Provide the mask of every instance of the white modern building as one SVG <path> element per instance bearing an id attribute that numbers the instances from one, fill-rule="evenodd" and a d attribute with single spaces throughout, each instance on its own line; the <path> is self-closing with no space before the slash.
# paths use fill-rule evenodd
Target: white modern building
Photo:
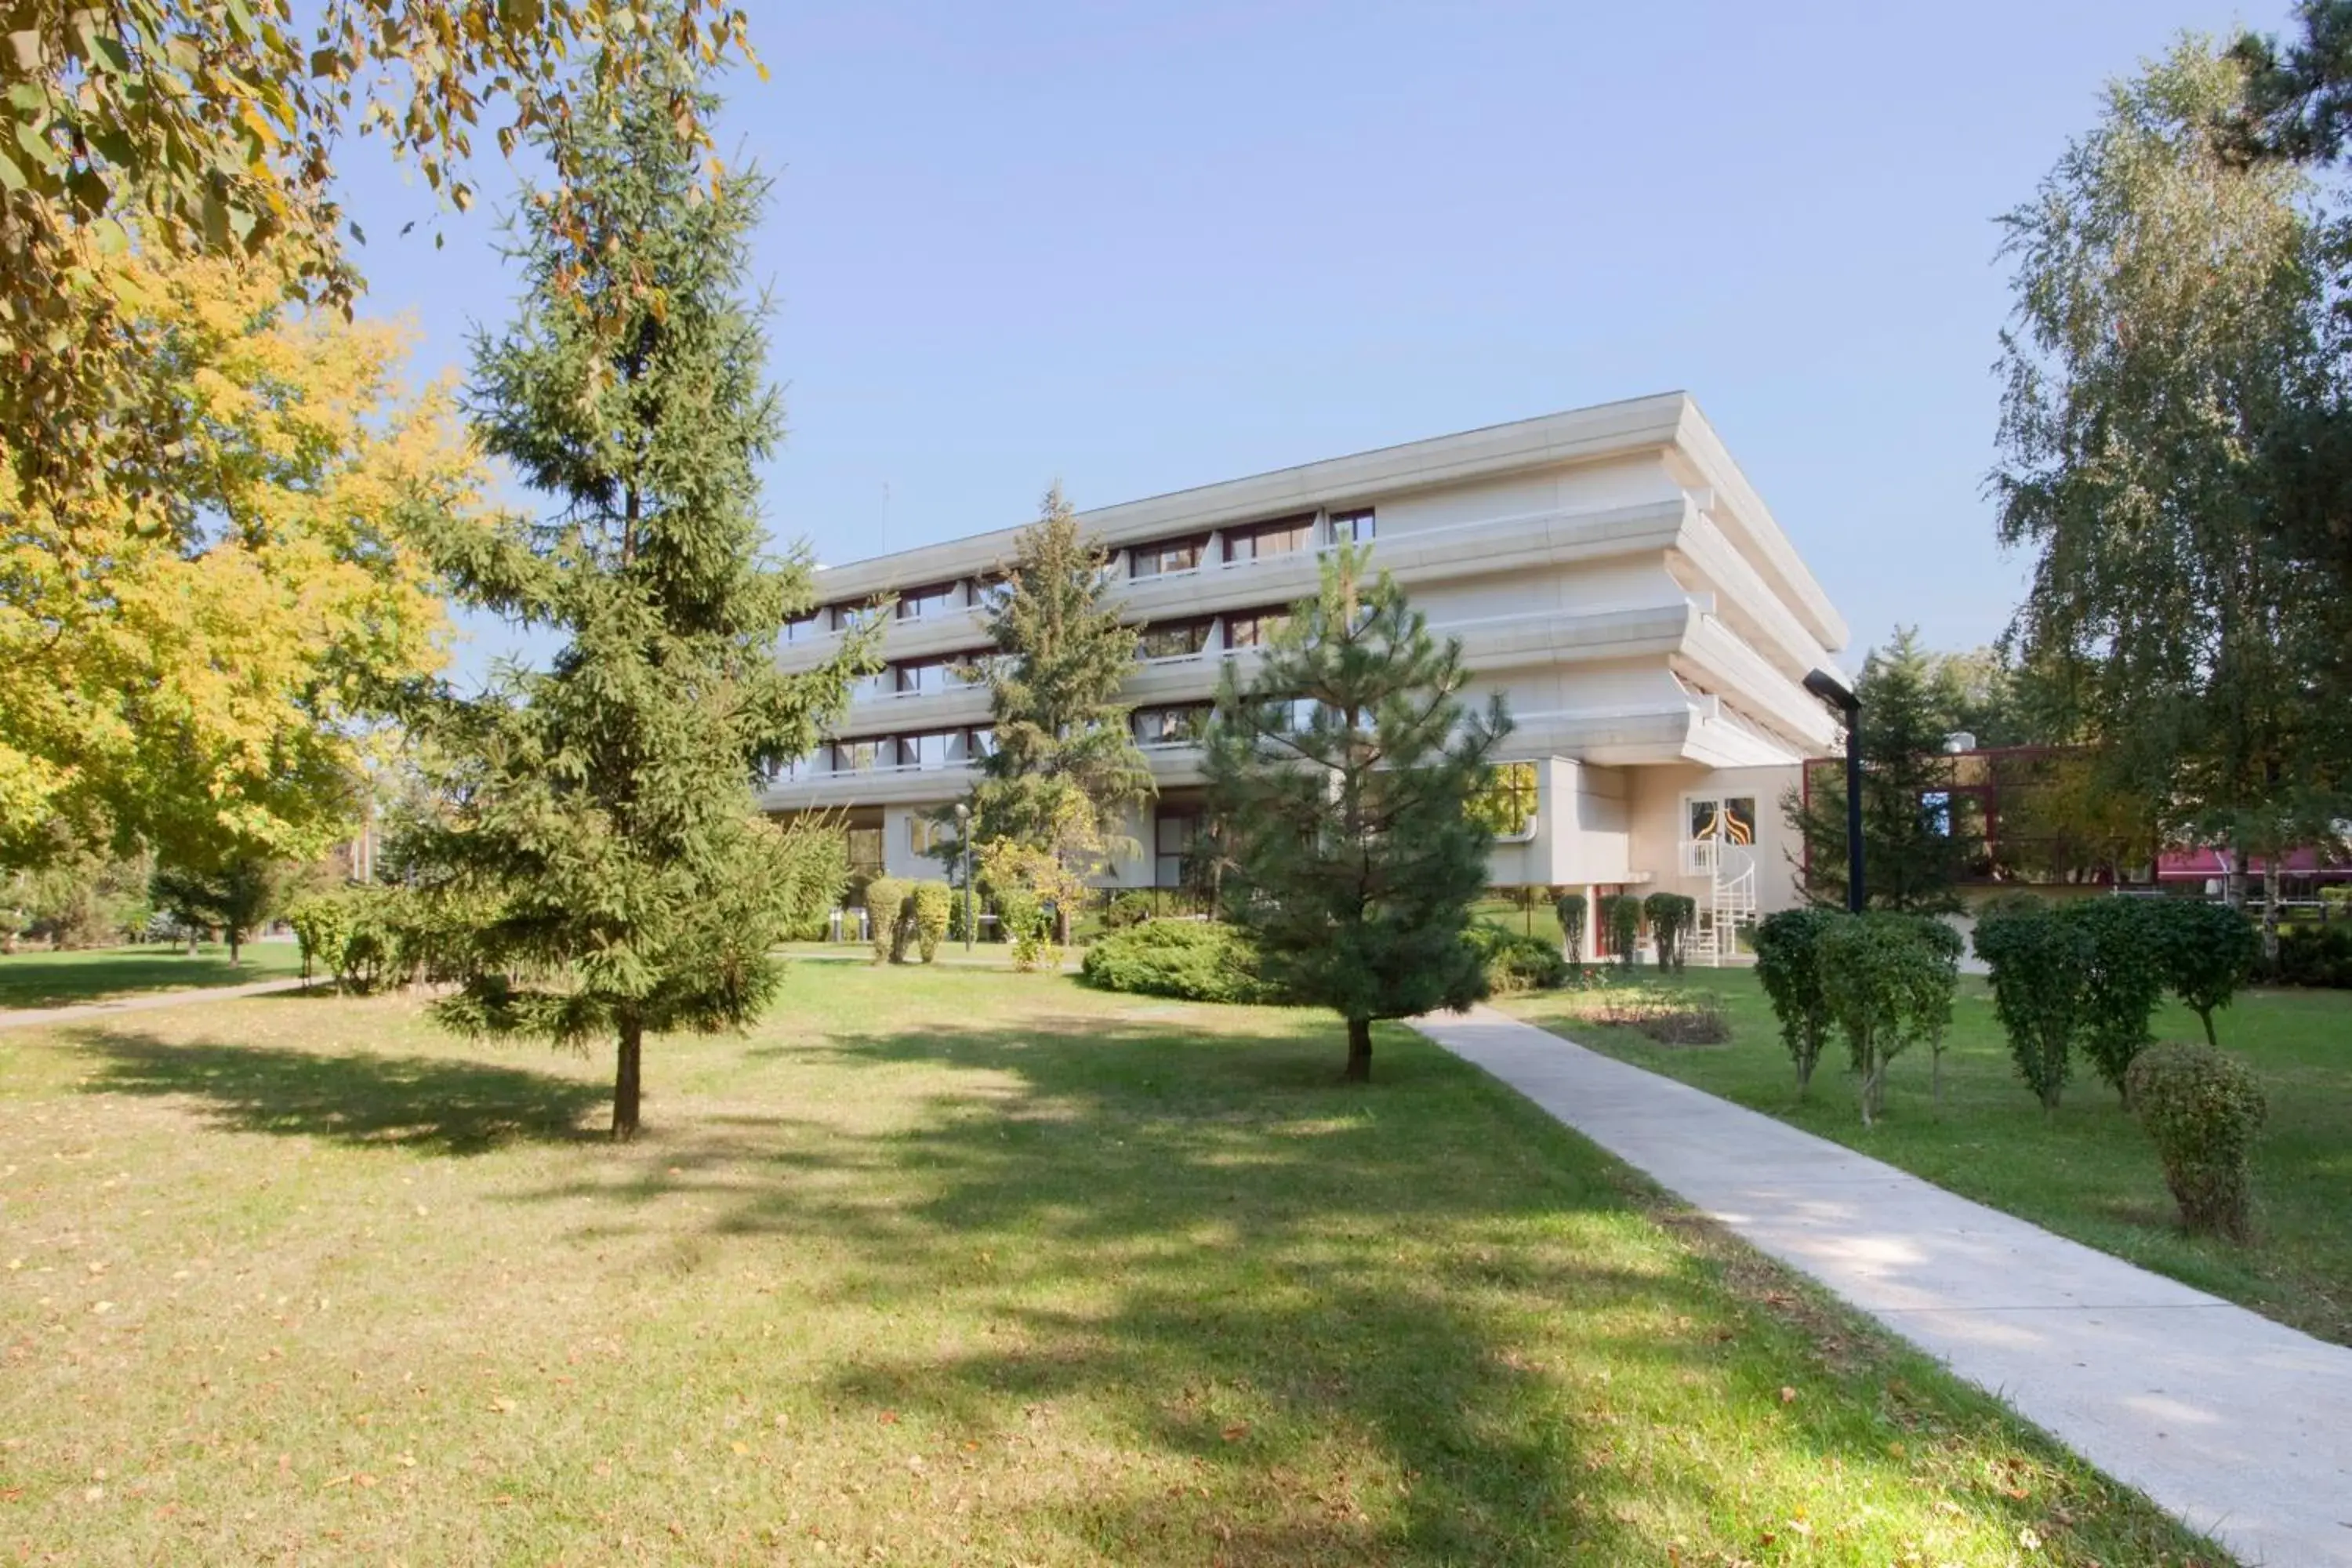
<path id="1" fill-rule="evenodd" d="M 1202 805 L 1201 754 L 1189 740 L 1228 659 L 1247 659 L 1289 605 L 1313 592 L 1319 553 L 1339 539 L 1365 542 L 1440 632 L 1462 639 L 1476 700 L 1500 690 L 1517 725 L 1500 752 L 1529 805 L 1526 830 L 1495 844 L 1494 883 L 1692 894 L 1707 936 L 1798 899 L 1778 801 L 1804 760 L 1836 749 L 1837 721 L 1800 684 L 1811 668 L 1830 668 L 1848 632 L 1819 584 L 1689 396 L 1675 392 L 1316 462 L 1083 513 L 1082 526 L 1111 552 L 1125 615 L 1141 632 L 1145 658 L 1129 688 L 1138 738 L 1151 757 L 1160 795 L 1132 834 L 1141 851 L 1104 879 L 1121 888 L 1176 888 Z M 989 744 L 987 691 L 958 681 L 954 668 L 988 649 L 981 601 L 1012 553 L 1017 527 L 822 570 L 823 606 L 792 628 L 780 656 L 789 667 L 815 664 L 853 617 L 882 615 L 887 670 L 864 682 L 838 731 L 768 790 L 763 805 L 778 814 L 819 807 L 847 813 L 856 859 L 894 876 L 939 876 L 927 814 L 964 794 L 971 760 Z"/>

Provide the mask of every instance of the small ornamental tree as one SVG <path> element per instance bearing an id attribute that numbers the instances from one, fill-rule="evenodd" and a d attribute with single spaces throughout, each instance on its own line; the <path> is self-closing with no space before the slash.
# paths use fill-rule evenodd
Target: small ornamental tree
<path id="1" fill-rule="evenodd" d="M 2229 1004 L 2248 981 L 2261 948 L 2253 925 L 2240 912 L 2222 904 L 2198 900 L 2173 899 L 2156 901 L 2151 910 L 2165 985 L 2200 1017 L 2208 1045 L 2218 1045 L 2212 1014 Z"/>
<path id="2" fill-rule="evenodd" d="M 1685 968 L 1684 941 L 1696 922 L 1696 903 L 1690 896 L 1663 891 L 1649 894 L 1642 905 L 1656 942 L 1659 968 L 1679 974 Z"/>
<path id="3" fill-rule="evenodd" d="M 345 968 L 345 950 L 357 921 L 356 901 L 349 893 L 322 893 L 301 899 L 285 912 L 299 942 L 304 982 L 310 980 L 313 963 L 321 963 L 339 984 Z"/>
<path id="4" fill-rule="evenodd" d="M 1599 917 L 1608 935 L 1613 963 L 1620 968 L 1630 969 L 1639 965 L 1638 946 L 1643 900 L 1639 894 L 1621 893 L 1605 896 L 1600 900 Z"/>
<path id="5" fill-rule="evenodd" d="M 1823 997 L 1832 1015 L 1848 1037 L 1861 1069 L 1859 1098 L 1863 1124 L 1872 1126 L 1883 1110 L 1887 1069 L 1893 1058 L 1913 1044 L 1938 1040 L 1948 1027 L 1957 976 L 1955 953 L 1925 933 L 1923 920 L 1898 913 L 1833 916 L 1820 932 L 1817 942 Z"/>
<path id="6" fill-rule="evenodd" d="M 2188 1228 L 2244 1241 L 2251 1227 L 2251 1151 L 2267 1112 L 2264 1095 L 2252 1071 L 2242 1062 L 2207 1045 L 2168 1043 L 2149 1047 L 2138 1056 L 2130 1071 L 2129 1100 L 2156 1145 L 2166 1177 Z"/>
<path id="7" fill-rule="evenodd" d="M 1973 935 L 1976 952 L 1989 965 L 1996 1011 L 2021 1079 L 2048 1112 L 2056 1108 L 2071 1068 L 2070 1047 L 2084 1022 L 2086 982 L 2095 959 L 2091 936 L 2078 926 L 2063 921 L 2046 907 L 2023 903 L 1988 908 L 1979 917 Z"/>
<path id="8" fill-rule="evenodd" d="M 2158 934 L 2148 909 L 2140 900 L 2111 897 L 2081 900 L 2058 910 L 2057 918 L 2086 937 L 2090 962 L 2084 976 L 2080 1043 L 2103 1079 L 2114 1087 L 2129 1108 L 2128 1070 L 2134 1058 L 2153 1039 L 2148 1021 L 2164 991 L 2164 978 Z"/>
<path id="9" fill-rule="evenodd" d="M 906 907 L 911 886 L 906 881 L 896 878 L 877 877 L 868 881 L 864 901 L 868 921 L 868 937 L 876 964 L 904 963 L 907 942 L 905 927 Z"/>
<path id="10" fill-rule="evenodd" d="M 498 528 L 427 524 L 436 561 L 471 608 L 552 633 L 558 646 L 544 668 L 508 669 L 478 698 L 437 690 L 414 702 L 411 721 L 447 761 L 446 814 L 418 835 L 429 907 L 481 908 L 446 960 L 462 988 L 434 1006 L 443 1022 L 467 1034 L 616 1044 L 613 1135 L 632 1138 L 640 1127 L 644 1041 L 649 1034 L 734 1029 L 759 1016 L 782 981 L 772 947 L 812 913 L 800 900 L 814 887 L 794 836 L 757 813 L 753 783 L 811 749 L 869 658 L 870 639 L 854 637 L 821 668 L 788 675 L 773 657 L 783 626 L 814 599 L 807 564 L 764 554 L 759 471 L 781 434 L 781 405 L 765 379 L 762 316 L 742 295 L 767 184 L 742 170 L 713 174 L 691 126 L 718 106 L 693 67 L 658 55 L 635 71 L 603 68 L 566 117 L 537 129 L 561 187 L 519 207 L 517 249 L 527 282 L 514 326 L 478 343 L 471 411 L 485 447 L 552 502 L 543 521 L 516 519 Z"/>
<path id="11" fill-rule="evenodd" d="M 1582 889 L 1572 889 L 1557 898 L 1554 907 L 1562 933 L 1564 950 L 1570 962 L 1580 965 L 1583 960 L 1585 931 L 1588 909 L 1587 895 Z"/>
<path id="12" fill-rule="evenodd" d="M 1372 1021 L 1465 1007 L 1486 992 L 1481 956 L 1466 939 L 1474 905 L 1486 885 L 1491 833 L 1470 806 L 1487 782 L 1487 758 L 1510 724 L 1499 697 L 1478 714 L 1461 697 L 1468 678 L 1458 640 L 1438 641 L 1388 574 L 1369 575 L 1366 552 L 1346 546 L 1325 558 L 1318 596 L 1297 605 L 1244 689 L 1229 665 L 1206 740 L 1212 812 L 1223 826 L 1221 897 L 1226 917 L 1255 942 L 1264 980 L 1285 1000 L 1331 1008 L 1347 1023 L 1349 1080 L 1370 1079 Z"/>
<path id="13" fill-rule="evenodd" d="M 912 920 L 920 962 L 926 964 L 934 963 L 940 944 L 947 932 L 950 910 L 955 901 L 950 889 L 944 881 L 924 880 L 915 884 L 911 904 Z"/>
<path id="14" fill-rule="evenodd" d="M 1796 1068 L 1799 1098 L 1804 1098 L 1833 1021 L 1821 977 L 1820 936 L 1838 917 L 1835 911 L 1815 907 L 1780 910 L 1761 919 L 1755 931 L 1756 971 L 1780 1024 L 1781 1037 Z"/>

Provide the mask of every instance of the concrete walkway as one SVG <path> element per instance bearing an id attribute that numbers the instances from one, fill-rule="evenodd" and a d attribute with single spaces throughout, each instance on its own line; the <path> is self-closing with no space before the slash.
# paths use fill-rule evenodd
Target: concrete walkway
<path id="1" fill-rule="evenodd" d="M 1696 1089 L 1604 1057 L 1488 1008 L 1461 1017 L 1431 1017 L 1415 1026 L 1768 1253 L 1811 1277 L 2193 1527 L 2210 1532 L 2251 1564 L 2315 1568 L 2352 1565 L 2352 1352 L 1956 1195 L 1890 1166 Z"/>
<path id="2" fill-rule="evenodd" d="M 226 1000 L 301 989 L 306 983 L 298 977 L 226 986 L 184 989 L 139 994 L 112 1000 L 44 1008 L 0 1010 L 0 1029 L 70 1023 L 123 1013 L 207 1001 Z"/>

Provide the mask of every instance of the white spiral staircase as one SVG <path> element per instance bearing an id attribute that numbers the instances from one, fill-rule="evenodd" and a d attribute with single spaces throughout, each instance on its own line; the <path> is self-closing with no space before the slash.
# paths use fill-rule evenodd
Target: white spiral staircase
<path id="1" fill-rule="evenodd" d="M 1752 847 L 1706 837 L 1685 841 L 1682 870 L 1685 877 L 1706 880 L 1707 891 L 1698 899 L 1697 928 L 1685 938 L 1687 959 L 1707 966 L 1719 966 L 1738 954 L 1738 928 L 1757 919 L 1758 878 Z"/>

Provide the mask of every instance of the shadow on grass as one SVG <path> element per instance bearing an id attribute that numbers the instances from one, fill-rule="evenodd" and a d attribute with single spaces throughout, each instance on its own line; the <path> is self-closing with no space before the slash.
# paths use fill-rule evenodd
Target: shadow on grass
<path id="1" fill-rule="evenodd" d="M 1023 1504 L 1023 1516 L 1111 1561 L 1147 1563 L 1472 1563 L 1507 1565 L 1661 1561 L 1671 1520 L 1724 1527 L 1746 1503 L 1716 1489 L 1709 1466 L 1627 1463 L 1625 1449 L 1676 1443 L 1673 1431 L 1630 1431 L 1617 1410 L 1703 1384 L 1790 1451 L 1775 1461 L 1810 1471 L 1881 1463 L 1885 1436 L 1789 1409 L 1780 1390 L 1803 1355 L 1789 1333 L 1778 1359 L 1726 1348 L 1758 1332 L 1705 1258 L 1646 1246 L 1620 1169 L 1483 1075 L 1398 1030 L 1382 1030 L 1372 1088 L 1340 1086 L 1338 1031 L 1271 1015 L 1263 1038 L 1191 1032 L 1184 1020 L 1046 1019 L 1020 1029 L 929 1028 L 758 1048 L 762 1058 L 842 1061 L 865 1073 L 957 1069 L 910 1127 L 851 1137 L 791 1114 L 730 1114 L 669 1130 L 630 1185 L 592 1173 L 517 1201 L 691 1198 L 713 1237 L 772 1237 L 796 1254 L 845 1259 L 781 1318 L 845 1311 L 910 1326 L 828 1374 L 829 1399 L 975 1443 L 1039 1441 L 1038 1413 L 1072 1402 L 1136 1476 L 1071 1474 Z M 2035 1510 L 1986 1499 L 1987 1510 L 2030 1522 Z M 599 1241 L 621 1229 L 606 1207 L 593 1226 Z"/>
<path id="2" fill-rule="evenodd" d="M 580 1123 L 589 1110 L 605 1104 L 609 1091 L 601 1085 L 507 1067 L 427 1058 L 320 1054 L 302 1050 L 217 1042 L 173 1044 L 121 1029 L 83 1029 L 72 1035 L 78 1047 L 102 1064 L 81 1086 L 88 1092 L 191 1098 L 202 1101 L 215 1124 L 233 1131 L 323 1137 L 352 1144 L 404 1148 L 446 1155 L 473 1155 L 517 1142 L 571 1142 L 591 1135 Z"/>

